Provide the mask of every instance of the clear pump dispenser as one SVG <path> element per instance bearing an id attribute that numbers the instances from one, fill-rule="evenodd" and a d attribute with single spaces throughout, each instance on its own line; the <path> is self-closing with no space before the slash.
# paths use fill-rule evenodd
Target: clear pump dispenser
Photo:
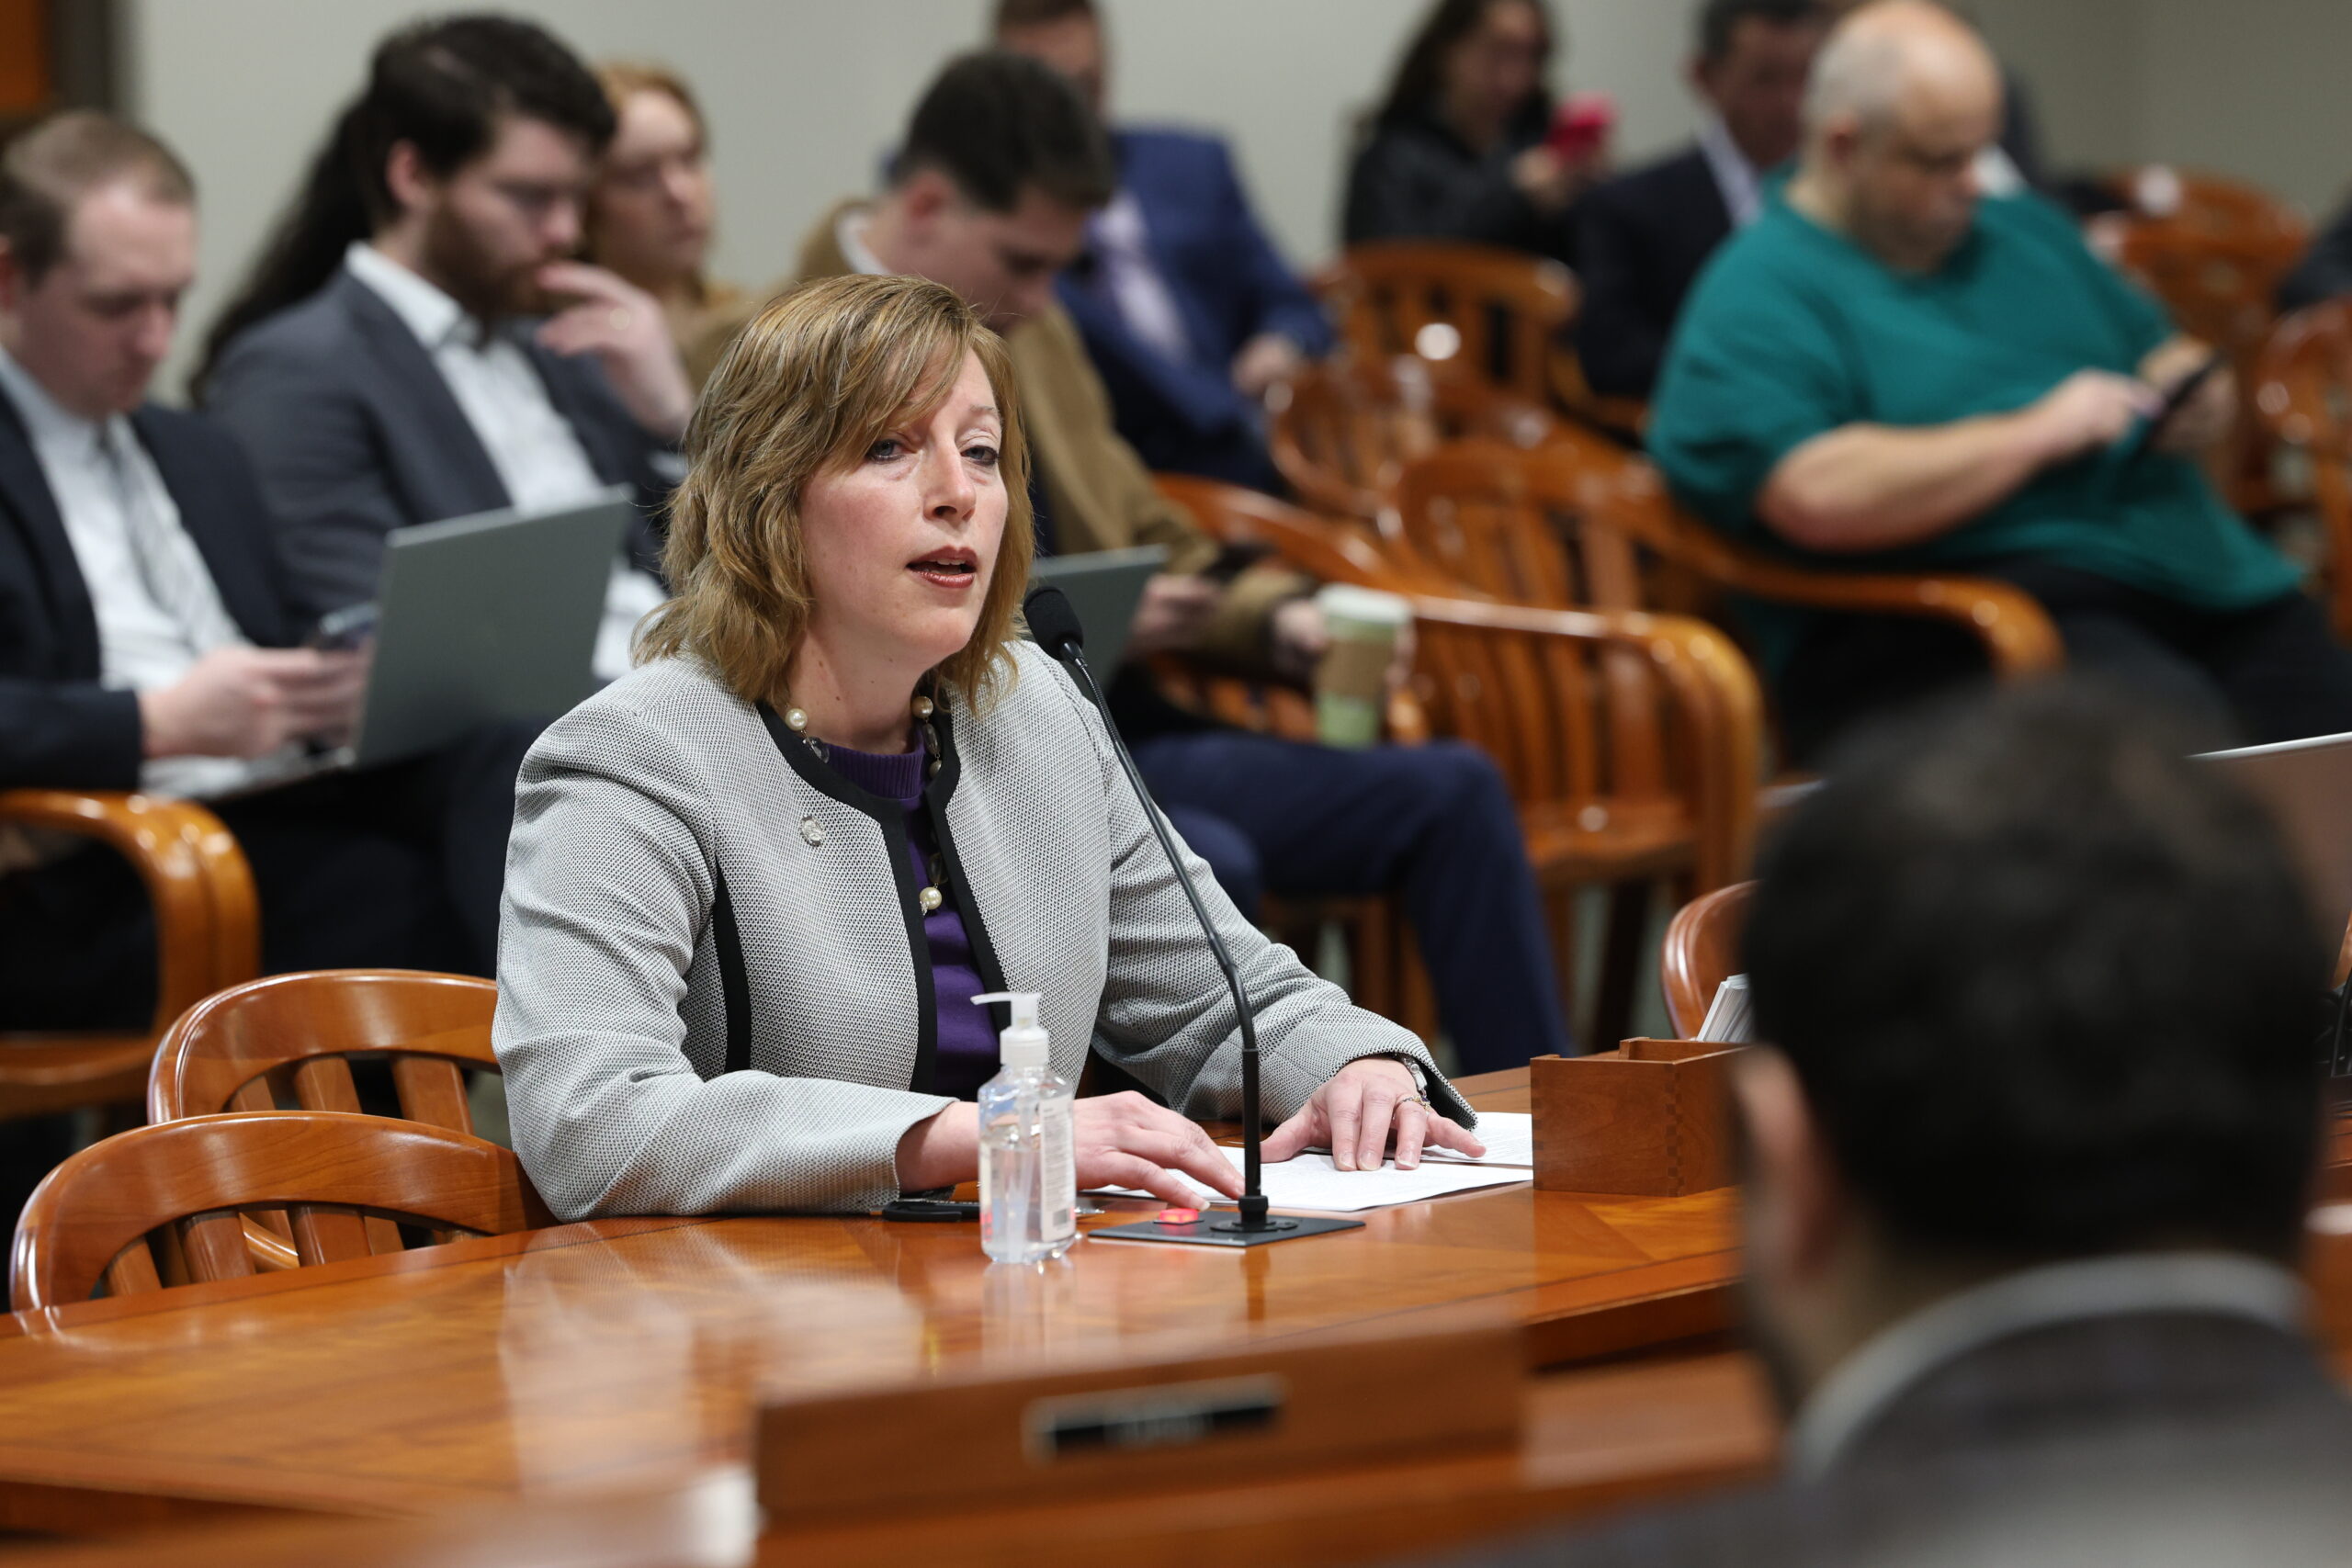
<path id="1" fill-rule="evenodd" d="M 1064 1254 L 1077 1240 L 1073 1116 L 1075 1087 L 1050 1072 L 1047 1032 L 1039 1025 L 1039 994 L 1010 991 L 976 997 L 976 1003 L 1008 1002 L 1011 1024 L 1000 1033 L 1001 1071 L 980 1089 L 978 1100 L 981 1230 L 984 1251 L 996 1262 L 1035 1263 Z"/>

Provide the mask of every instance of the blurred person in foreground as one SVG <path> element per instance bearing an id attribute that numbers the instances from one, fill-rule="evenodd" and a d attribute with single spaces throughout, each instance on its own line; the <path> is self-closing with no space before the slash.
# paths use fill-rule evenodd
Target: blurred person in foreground
<path id="1" fill-rule="evenodd" d="M 2311 1329 L 2312 1303 L 2298 1272 L 2323 1111 L 2313 1043 L 2331 951 L 2274 822 L 2222 772 L 2184 755 L 2185 737 L 2094 690 L 2044 683 L 1892 725 L 1839 764 L 1765 854 L 1743 944 L 1759 1040 L 1735 1062 L 1750 1332 L 1792 1421 L 1781 1480 L 1765 1489 L 1683 1506 L 1582 1540 L 1556 1537 L 1470 1556 L 1478 1564 L 2136 1565 L 2339 1563 L 2352 1529 L 2352 1409 Z"/>
<path id="2" fill-rule="evenodd" d="M 1109 141 L 1071 84 L 1038 61 L 999 50 L 951 61 L 915 107 L 886 189 L 876 199 L 843 201 L 816 224 L 798 256 L 801 276 L 910 274 L 949 285 L 1004 336 L 1021 390 L 1035 461 L 1028 488 L 1038 550 L 1070 555 L 1138 546 L 1166 547 L 1167 569 L 1151 579 L 1133 623 L 1127 663 L 1110 687 L 1110 708 L 1152 791 L 1244 913 L 1254 917 L 1262 892 L 1287 897 L 1397 894 L 1431 975 L 1441 1019 L 1467 1071 L 1499 1069 L 1569 1046 L 1549 956 L 1546 927 L 1513 803 L 1492 760 L 1459 742 L 1343 750 L 1226 728 L 1174 709 L 1149 682 L 1148 656 L 1173 651 L 1249 675 L 1306 683 L 1330 641 L 1310 580 L 1263 561 L 1225 584 L 1205 574 L 1218 549 L 1169 499 L 1112 426 L 1107 398 L 1069 319 L 1053 301 L 1054 280 L 1081 251 L 1087 220 L 1116 186 Z"/>
<path id="3" fill-rule="evenodd" d="M 2000 75 L 1981 39 L 1951 12 L 1920 0 L 1880 0 L 1842 21 L 1818 56 L 1807 98 L 1805 146 L 1795 173 L 1709 266 L 1679 322 L 1646 434 L 1649 449 L 1679 497 L 1717 528 L 1815 567 L 1993 577 L 2029 592 L 2052 617 L 2071 664 L 2104 673 L 2220 732 L 2259 743 L 2352 730 L 2352 654 L 2335 643 L 2296 567 L 2229 511 L 2205 477 L 2197 455 L 2229 429 L 2236 393 L 2225 368 L 2203 377 L 2212 350 L 2175 332 L 2158 305 L 2092 255 L 2067 218 L 2036 197 L 1984 199 L 1974 168 L 2000 124 Z M 1856 720 L 1984 672 L 1978 645 L 1961 630 L 1924 621 L 1748 607 L 1791 752 L 1801 764 Z"/>
<path id="4" fill-rule="evenodd" d="M 1699 12 L 1698 49 L 1688 75 L 1707 110 L 1694 147 L 1609 180 L 1590 192 L 1576 208 L 1577 273 L 1582 294 L 1574 333 L 1585 380 L 1598 393 L 1647 400 L 1653 392 L 1673 325 L 1702 265 L 1725 239 L 1763 214 L 1763 180 L 1795 155 L 1803 131 L 1802 106 L 1811 62 L 1828 24 L 1820 0 L 1707 0 Z"/>
<path id="5" fill-rule="evenodd" d="M 678 470 L 675 450 L 694 399 L 660 302 L 613 272 L 576 261 L 584 201 L 615 122 L 604 88 L 560 40 L 527 20 L 480 14 L 442 17 L 397 30 L 375 50 L 365 87 L 341 115 L 255 267 L 211 330 L 196 385 L 203 405 L 252 453 L 279 524 L 293 591 L 314 615 L 375 596 L 387 534 L 396 528 L 507 507 L 538 513 L 591 503 L 615 484 L 632 491 L 639 509 L 614 562 L 594 666 L 607 679 L 626 671 L 630 628 L 662 599 L 657 516 Z"/>
<path id="6" fill-rule="evenodd" d="M 599 65 L 594 73 L 614 112 L 615 129 L 590 188 L 583 218 L 582 260 L 611 271 L 658 301 L 693 385 L 699 389 L 745 316 L 745 290 L 708 276 L 705 266 L 714 235 L 716 197 L 709 160 L 708 130 L 698 102 L 680 74 L 662 67 L 618 61 Z"/>
<path id="7" fill-rule="evenodd" d="M 1548 143 L 1554 101 L 1544 81 L 1557 35 L 1552 14 L 1542 0 L 1437 0 L 1408 45 L 1352 159 L 1347 182 L 1340 235 L 1345 245 L 1386 239 L 1449 240 L 1508 248 L 1573 264 L 1572 203 L 1604 173 L 1605 151 L 1597 145 L 1568 153 Z"/>
<path id="8" fill-rule="evenodd" d="M 1331 349 L 1334 336 L 1319 307 L 1263 232 L 1223 141 L 1190 130 L 1125 126 L 1110 130 L 1119 183 L 1109 203 L 1088 219 L 1085 250 L 1057 284 L 1057 299 L 1078 326 L 1110 397 L 1119 434 L 1151 469 L 1195 474 L 1269 491 L 1283 490 L 1266 449 L 1263 402 L 1269 389 Z M 1093 0 L 999 0 L 993 32 L 998 47 L 1038 58 L 1069 76 L 1104 122 L 1108 66 L 1102 21 Z"/>

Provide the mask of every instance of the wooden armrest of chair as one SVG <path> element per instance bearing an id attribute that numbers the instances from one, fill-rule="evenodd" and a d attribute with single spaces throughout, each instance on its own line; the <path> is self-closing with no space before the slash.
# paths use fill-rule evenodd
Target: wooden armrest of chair
<path id="1" fill-rule="evenodd" d="M 1744 551 L 1725 550 L 1734 569 L 1715 576 L 1725 588 L 1760 599 L 1818 608 L 1947 620 L 1962 626 L 1981 641 L 1998 678 L 2013 680 L 2060 669 L 2065 653 L 2053 624 L 2038 602 L 2020 589 L 1996 581 L 1961 577 L 1840 572 L 1789 567 Z"/>
<path id="2" fill-rule="evenodd" d="M 128 860 L 141 878 L 155 913 L 159 954 L 156 1030 L 160 1033 L 181 1011 L 222 986 L 251 977 L 258 968 L 258 904 L 249 866 L 231 832 L 210 811 L 198 804 L 135 794 L 47 789 L 0 791 L 0 823 L 72 834 L 103 843 Z"/>

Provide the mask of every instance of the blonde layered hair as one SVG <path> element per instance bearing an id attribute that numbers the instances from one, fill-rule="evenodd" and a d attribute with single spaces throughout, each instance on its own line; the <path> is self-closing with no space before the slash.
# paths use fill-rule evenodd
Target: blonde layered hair
<path id="1" fill-rule="evenodd" d="M 800 509 L 810 479 L 856 465 L 877 440 L 933 412 L 951 391 L 967 353 L 979 360 L 1003 423 L 999 468 L 1009 502 L 1006 521 L 973 637 L 936 669 L 940 680 L 978 707 L 1014 676 L 1006 645 L 1020 634 L 1019 605 L 1033 555 L 1028 453 L 1004 344 L 952 289 L 921 278 L 852 276 L 805 283 L 769 304 L 734 340 L 702 393 L 684 440 L 689 470 L 673 497 L 663 568 L 676 595 L 653 613 L 638 637 L 637 660 L 689 654 L 704 661 L 744 701 L 779 701 L 814 607 Z"/>

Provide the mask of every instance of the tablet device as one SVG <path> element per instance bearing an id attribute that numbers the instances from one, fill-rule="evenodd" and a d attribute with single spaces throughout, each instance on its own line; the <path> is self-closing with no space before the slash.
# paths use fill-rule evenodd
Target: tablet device
<path id="1" fill-rule="evenodd" d="M 1063 590 L 1083 628 L 1086 662 L 1106 686 L 1124 660 L 1133 622 L 1148 580 L 1164 568 L 1169 550 L 1155 546 L 1041 558 L 1034 563 L 1029 588 L 1050 584 Z"/>

